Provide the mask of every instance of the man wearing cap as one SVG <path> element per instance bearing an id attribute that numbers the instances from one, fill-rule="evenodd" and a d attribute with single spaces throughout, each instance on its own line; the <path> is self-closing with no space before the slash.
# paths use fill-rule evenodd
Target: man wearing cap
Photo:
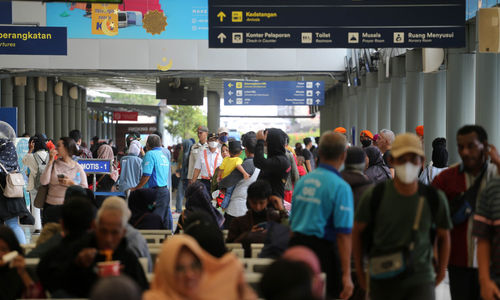
<path id="1" fill-rule="evenodd" d="M 392 299 L 403 299 L 424 300 L 435 299 L 435 286 L 443 280 L 448 262 L 450 247 L 450 230 L 452 225 L 447 201 L 443 193 L 433 188 L 418 183 L 418 174 L 424 162 L 424 153 L 419 139 L 415 134 L 407 133 L 396 136 L 389 158 L 395 169 L 395 178 L 379 184 L 364 194 L 356 211 L 353 233 L 353 245 L 356 270 L 360 286 L 365 289 L 368 285 L 371 300 Z M 432 264 L 434 239 L 430 233 L 433 226 L 436 232 L 437 251 L 438 255 L 435 268 Z M 368 278 L 365 273 L 364 255 L 368 255 Z"/>
<path id="2" fill-rule="evenodd" d="M 189 158 L 187 178 L 191 180 L 193 177 L 195 166 L 196 161 L 199 156 L 200 153 L 208 147 L 207 141 L 208 129 L 206 126 L 199 126 L 197 130 L 198 138 L 199 138 L 199 142 L 192 145 L 190 150 L 189 153 Z M 196 178 L 199 179 L 201 178 Z"/>
<path id="3" fill-rule="evenodd" d="M 218 136 L 214 133 L 210 133 L 208 136 L 208 148 L 203 149 L 199 154 L 194 165 L 194 170 L 193 175 L 191 178 L 191 183 L 193 183 L 199 178 L 200 182 L 206 186 L 208 193 L 211 193 L 211 180 L 214 174 L 216 169 L 221 165 L 222 161 L 222 156 L 218 148 Z"/>
<path id="4" fill-rule="evenodd" d="M 222 127 L 218 129 L 218 139 L 219 143 L 218 148 L 221 149 L 222 145 L 226 144 L 227 145 L 228 140 L 228 136 L 229 132 L 227 128 L 223 127 Z"/>
<path id="5" fill-rule="evenodd" d="M 347 151 L 347 156 L 345 162 L 345 169 L 341 173 L 343 179 L 350 185 L 353 192 L 354 204 L 355 209 L 361 198 L 364 193 L 369 187 L 373 186 L 372 180 L 364 173 L 367 168 L 368 164 L 368 158 L 362 148 L 358 147 L 350 147 Z"/>
<path id="6" fill-rule="evenodd" d="M 308 173 L 314 170 L 315 166 L 314 162 L 314 158 L 310 150 L 311 149 L 313 145 L 312 140 L 310 137 L 307 137 L 303 139 L 303 140 L 305 147 L 303 150 L 302 155 L 304 157 L 305 161 L 306 169 Z"/>
<path id="7" fill-rule="evenodd" d="M 362 130 L 360 134 L 360 141 L 362 145 L 363 149 L 372 145 L 373 138 L 373 134 L 368 130 Z"/>

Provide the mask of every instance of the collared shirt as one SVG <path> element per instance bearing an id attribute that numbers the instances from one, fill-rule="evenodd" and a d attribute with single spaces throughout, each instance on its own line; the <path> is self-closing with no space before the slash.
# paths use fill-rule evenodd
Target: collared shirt
<path id="1" fill-rule="evenodd" d="M 202 144 L 199 142 L 197 143 L 192 145 L 190 151 L 188 164 L 188 168 L 187 179 L 192 179 L 195 167 L 196 160 L 198 159 L 199 155 L 199 153 L 208 148 L 208 143 Z"/>
<path id="2" fill-rule="evenodd" d="M 150 177 L 146 186 L 150 188 L 155 187 L 161 187 L 168 186 L 169 162 L 167 158 L 163 153 L 161 147 L 157 147 L 147 152 L 143 159 L 142 164 L 143 172 L 143 176 L 148 176 Z"/>
<path id="3" fill-rule="evenodd" d="M 215 169 L 221 165 L 222 161 L 222 157 L 218 149 L 212 153 L 209 149 L 205 149 L 200 152 L 196 161 L 194 168 L 201 170 L 200 174 L 202 179 L 210 179 L 214 175 Z M 205 153 L 207 159 L 205 159 Z M 207 165 L 208 167 L 210 169 L 207 169 Z"/>
<path id="4" fill-rule="evenodd" d="M 302 177 L 297 184 L 294 190 L 292 210 L 290 220 L 292 231 L 332 241 L 336 238 L 335 233 L 351 233 L 354 215 L 353 198 L 352 192 L 350 187 L 341 177 L 338 171 L 334 168 L 325 164 L 320 164 L 317 169 Z"/>

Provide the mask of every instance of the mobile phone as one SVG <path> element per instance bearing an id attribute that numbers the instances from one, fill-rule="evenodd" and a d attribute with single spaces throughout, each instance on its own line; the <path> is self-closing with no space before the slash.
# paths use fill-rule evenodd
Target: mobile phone
<path id="1" fill-rule="evenodd" d="M 61 179 L 65 178 L 65 175 L 63 174 L 58 174 L 57 177 Z"/>
<path id="2" fill-rule="evenodd" d="M 256 227 L 261 228 L 265 230 L 267 229 L 267 222 L 262 222 L 258 224 L 257 223 Z"/>

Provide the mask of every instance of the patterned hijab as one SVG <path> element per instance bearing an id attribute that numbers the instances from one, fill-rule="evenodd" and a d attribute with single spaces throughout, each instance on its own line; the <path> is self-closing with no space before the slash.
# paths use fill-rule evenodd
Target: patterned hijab
<path id="1" fill-rule="evenodd" d="M 96 158 L 101 159 L 111 160 L 111 172 L 110 177 L 116 182 L 118 178 L 119 174 L 114 165 L 114 155 L 112 147 L 106 144 L 104 144 L 99 147 L 97 152 L 98 156 L 99 157 Z"/>

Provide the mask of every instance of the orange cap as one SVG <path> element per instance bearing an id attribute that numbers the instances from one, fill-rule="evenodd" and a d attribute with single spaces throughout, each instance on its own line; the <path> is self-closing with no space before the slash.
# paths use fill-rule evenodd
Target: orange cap
<path id="1" fill-rule="evenodd" d="M 422 125 L 418 126 L 415 129 L 417 135 L 420 136 L 424 136 L 424 126 Z"/>
<path id="2" fill-rule="evenodd" d="M 345 128 L 341 127 L 338 127 L 334 129 L 334 132 L 345 134 L 347 132 Z"/>
<path id="3" fill-rule="evenodd" d="M 373 134 L 368 130 L 363 130 L 362 132 L 361 130 L 360 136 L 364 136 L 368 137 L 373 140 Z"/>

